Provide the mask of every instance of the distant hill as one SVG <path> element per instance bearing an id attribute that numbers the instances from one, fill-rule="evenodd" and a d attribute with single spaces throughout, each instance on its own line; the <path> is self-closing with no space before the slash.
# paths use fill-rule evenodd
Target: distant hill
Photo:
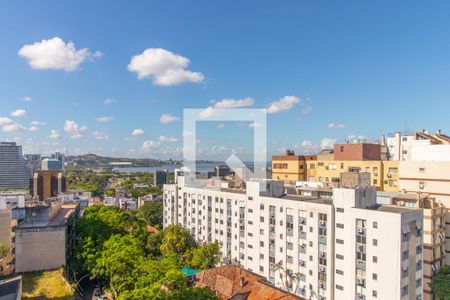
<path id="1" fill-rule="evenodd" d="M 97 167 L 115 167 L 114 163 L 115 164 L 126 163 L 130 163 L 132 167 L 144 167 L 159 166 L 167 164 L 177 164 L 181 162 L 170 159 L 169 160 L 151 159 L 142 159 L 126 158 L 104 157 L 93 154 L 83 154 L 85 155 L 67 156 L 65 160 L 67 164 L 70 165 Z"/>

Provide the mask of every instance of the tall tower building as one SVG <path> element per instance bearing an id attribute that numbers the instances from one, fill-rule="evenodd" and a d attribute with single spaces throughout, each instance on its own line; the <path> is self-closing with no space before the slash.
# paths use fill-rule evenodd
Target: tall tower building
<path id="1" fill-rule="evenodd" d="M 48 171 L 40 170 L 42 171 L 35 172 L 32 179 L 30 179 L 30 193 L 33 198 L 38 198 L 41 202 L 51 197 L 55 197 L 60 194 L 66 191 L 66 187 L 67 183 L 65 177 L 61 171 Z"/>
<path id="2" fill-rule="evenodd" d="M 14 142 L 0 142 L 0 188 L 10 188 L 23 189 L 28 186 L 29 175 L 25 165 L 22 153 L 22 148 Z"/>

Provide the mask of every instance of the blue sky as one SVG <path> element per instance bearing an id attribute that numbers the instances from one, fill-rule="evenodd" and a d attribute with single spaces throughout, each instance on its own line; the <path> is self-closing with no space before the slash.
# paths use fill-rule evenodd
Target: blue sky
<path id="1" fill-rule="evenodd" d="M 1 4 L 0 16 L 0 140 L 14 140 L 23 145 L 25 152 L 46 152 L 68 149 L 70 154 L 92 152 L 106 155 L 148 157 L 181 157 L 183 108 L 205 108 L 215 103 L 256 108 L 276 107 L 268 116 L 268 154 L 277 153 L 287 146 L 299 152 L 313 152 L 330 143 L 343 141 L 349 136 L 377 138 L 384 133 L 407 129 L 448 130 L 450 102 L 450 3 L 443 1 L 304 1 L 287 1 L 10 1 Z M 238 122 L 222 124 L 210 123 L 199 135 L 203 158 L 221 159 L 233 151 L 242 153 L 243 159 L 248 159 L 252 129 Z M 161 115 L 170 114 L 169 122 L 160 122 Z"/>

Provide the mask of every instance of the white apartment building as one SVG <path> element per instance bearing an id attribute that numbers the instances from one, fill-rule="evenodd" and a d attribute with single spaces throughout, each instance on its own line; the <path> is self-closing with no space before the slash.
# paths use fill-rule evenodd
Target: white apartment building
<path id="1" fill-rule="evenodd" d="M 307 299 L 422 299 L 422 236 L 422 209 L 376 205 L 376 191 L 369 187 L 359 187 L 355 189 L 335 189 L 331 199 L 311 196 L 285 195 L 282 181 L 246 181 L 246 190 L 225 188 L 203 188 L 186 186 L 184 176 L 179 176 L 176 184 L 164 185 L 164 226 L 178 224 L 188 229 L 197 241 L 220 242 L 224 262 L 232 262 L 261 275 L 277 286 Z M 260 185 L 266 185 L 266 192 L 260 192 Z"/>
<path id="2" fill-rule="evenodd" d="M 19 207 L 25 207 L 25 203 L 27 199 L 29 197 L 28 193 L 24 192 L 16 191 L 3 191 L 5 192 L 0 192 L 0 209 L 4 209 L 9 210 Z"/>

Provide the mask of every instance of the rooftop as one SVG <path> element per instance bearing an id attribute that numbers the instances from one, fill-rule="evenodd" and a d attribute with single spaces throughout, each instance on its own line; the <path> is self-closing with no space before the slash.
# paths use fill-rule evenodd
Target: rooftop
<path id="1" fill-rule="evenodd" d="M 25 219 L 17 225 L 17 228 L 25 228 L 48 227 L 57 227 L 65 225 L 67 219 L 71 216 L 78 204 L 63 204 L 52 216 L 48 217 L 45 216 L 45 212 L 42 212 L 46 209 L 50 208 L 43 206 L 27 207 L 23 209 L 28 210 L 32 210 L 31 217 L 29 217 L 29 214 L 25 213 Z"/>
<path id="2" fill-rule="evenodd" d="M 418 208 L 411 207 L 407 207 L 394 205 L 379 205 L 374 207 L 371 209 L 382 212 L 396 213 L 401 214 L 405 213 L 409 213 L 413 211 L 418 210 Z"/>
<path id="3" fill-rule="evenodd" d="M 9 299 L 16 299 L 18 295 L 21 295 L 21 287 L 22 277 L 20 276 L 18 277 L 17 277 L 1 281 L 0 282 L 0 298 Z"/>
<path id="4" fill-rule="evenodd" d="M 261 276 L 238 267 L 234 265 L 226 265 L 206 270 L 197 275 L 197 281 L 195 284 L 196 287 L 207 287 L 214 291 L 217 296 L 221 299 L 237 299 L 260 300 L 267 300 L 271 299 L 278 300 L 303 300 L 300 297 L 277 288 L 269 283 Z"/>

